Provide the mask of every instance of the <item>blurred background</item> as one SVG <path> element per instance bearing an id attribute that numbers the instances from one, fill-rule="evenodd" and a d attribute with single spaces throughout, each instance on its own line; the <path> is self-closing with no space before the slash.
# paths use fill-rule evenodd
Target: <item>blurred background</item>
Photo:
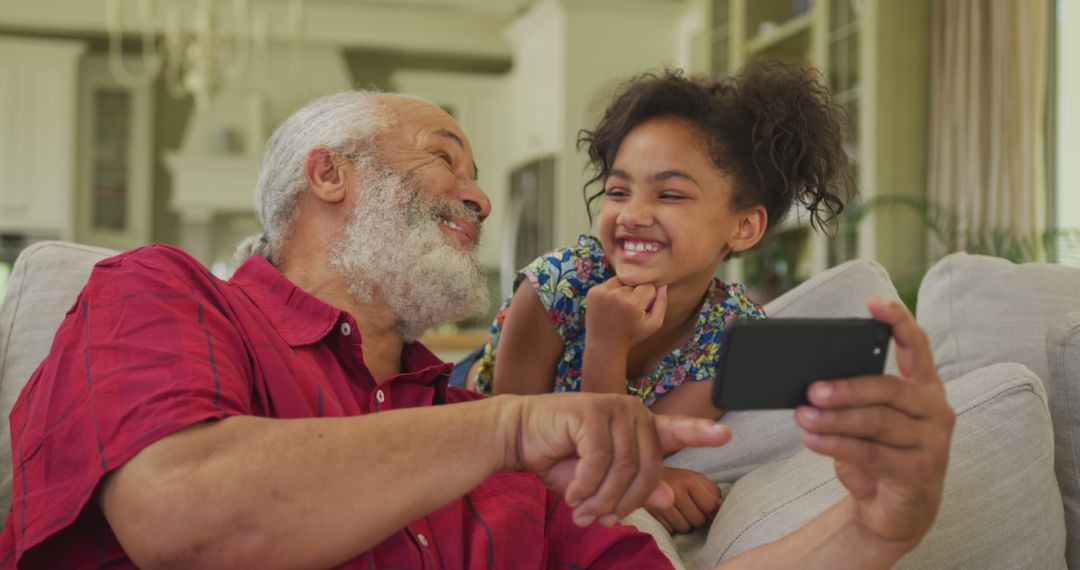
<path id="1" fill-rule="evenodd" d="M 746 282 L 762 303 L 831 266 L 856 257 L 875 259 L 887 268 L 905 300 L 913 302 L 920 278 L 934 260 L 955 249 L 1080 265 L 1080 161 L 1068 158 L 1080 145 L 1080 38 L 1079 0 L 0 0 L 0 294 L 19 251 L 37 239 L 64 239 L 121 250 L 156 241 L 176 244 L 199 258 L 219 276 L 230 275 L 235 242 L 259 229 L 251 208 L 262 145 L 277 124 L 310 98 L 358 86 L 403 91 L 429 98 L 456 117 L 473 143 L 481 184 L 495 204 L 480 250 L 494 299 L 508 293 L 515 270 L 551 247 L 570 243 L 589 228 L 582 197 L 585 157 L 575 146 L 578 130 L 594 124 L 616 85 L 633 74 L 669 66 L 722 78 L 754 58 L 796 59 L 816 66 L 848 113 L 847 148 L 857 167 L 862 196 L 831 235 L 816 232 L 795 215 L 765 245 L 723 267 L 724 278 Z M 442 355 L 473 347 L 491 315 L 442 330 Z"/>

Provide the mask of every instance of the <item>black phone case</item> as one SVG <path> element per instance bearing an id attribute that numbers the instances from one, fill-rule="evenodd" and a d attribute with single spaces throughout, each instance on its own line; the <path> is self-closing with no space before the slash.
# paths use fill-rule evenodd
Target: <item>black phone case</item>
<path id="1" fill-rule="evenodd" d="M 766 319 L 737 321 L 731 325 L 722 344 L 713 393 L 713 403 L 724 410 L 792 408 L 807 403 L 806 394 L 808 386 L 815 381 L 882 374 L 891 336 L 891 327 L 870 319 Z"/>

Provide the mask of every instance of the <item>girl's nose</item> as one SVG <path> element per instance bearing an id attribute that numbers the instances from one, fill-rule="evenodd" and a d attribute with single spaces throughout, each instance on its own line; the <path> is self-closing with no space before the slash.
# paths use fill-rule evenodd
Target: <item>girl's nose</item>
<path id="1" fill-rule="evenodd" d="M 646 205 L 637 200 L 631 200 L 621 209 L 616 219 L 616 223 L 625 227 L 643 227 L 651 225 L 653 220 L 651 209 Z"/>

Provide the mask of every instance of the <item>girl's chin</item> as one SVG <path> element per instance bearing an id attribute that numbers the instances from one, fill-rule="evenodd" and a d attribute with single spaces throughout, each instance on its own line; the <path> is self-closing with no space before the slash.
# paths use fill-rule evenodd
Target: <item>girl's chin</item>
<path id="1" fill-rule="evenodd" d="M 645 284 L 653 284 L 659 287 L 667 282 L 657 275 L 632 269 L 625 271 L 621 271 L 617 268 L 615 268 L 619 281 L 625 286 L 629 286 L 634 287 Z"/>

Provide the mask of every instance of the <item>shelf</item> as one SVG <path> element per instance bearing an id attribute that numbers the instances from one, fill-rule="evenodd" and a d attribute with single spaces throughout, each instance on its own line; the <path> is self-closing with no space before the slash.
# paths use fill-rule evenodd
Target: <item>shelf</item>
<path id="1" fill-rule="evenodd" d="M 853 21 L 829 31 L 829 39 L 830 43 L 835 43 L 846 39 L 859 33 L 860 27 L 858 21 Z"/>
<path id="2" fill-rule="evenodd" d="M 812 12 L 788 20 L 770 32 L 763 34 L 759 33 L 745 44 L 745 50 L 747 54 L 757 54 L 768 50 L 802 33 L 810 32 L 814 22 Z"/>

